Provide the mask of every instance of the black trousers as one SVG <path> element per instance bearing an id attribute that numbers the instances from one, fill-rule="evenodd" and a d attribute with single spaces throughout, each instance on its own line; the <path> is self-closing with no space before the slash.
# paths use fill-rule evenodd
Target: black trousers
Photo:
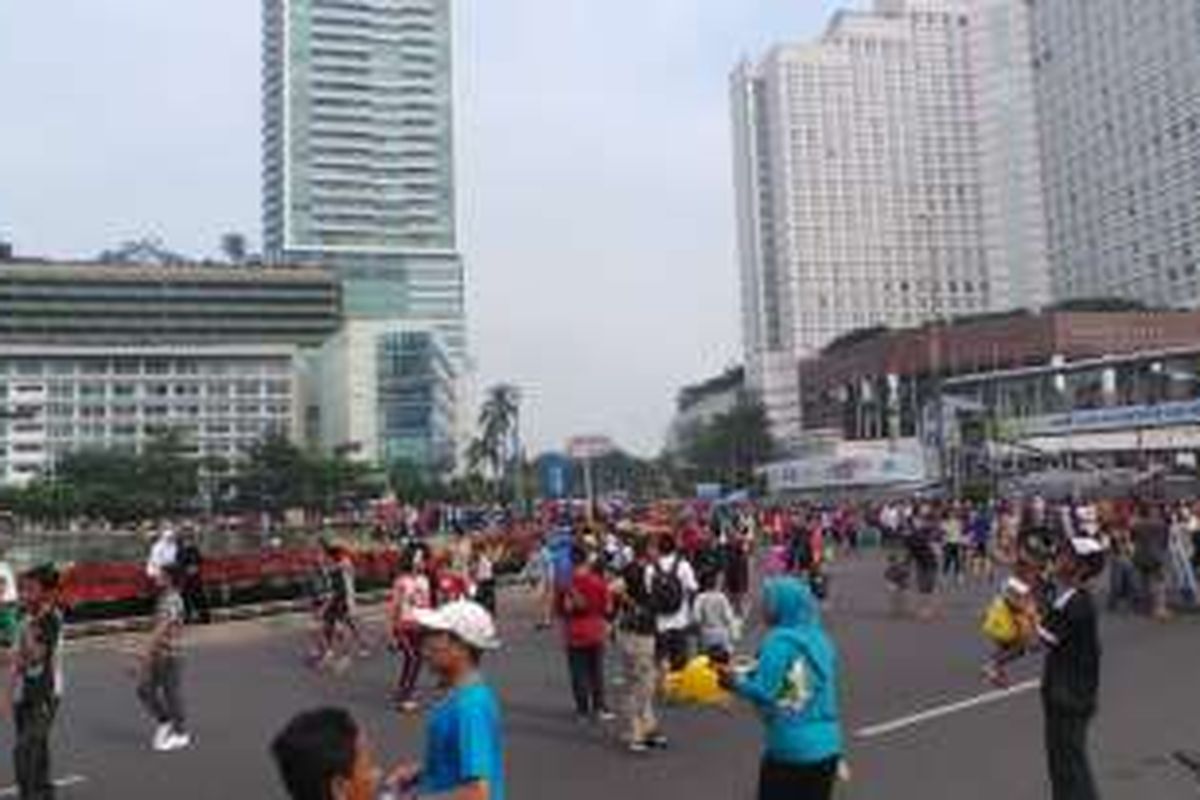
<path id="1" fill-rule="evenodd" d="M 1087 745 L 1088 730 L 1091 720 L 1091 715 L 1064 712 L 1050 707 L 1045 707 L 1045 743 L 1053 800 L 1095 800 L 1099 797 L 1088 758 Z"/>
<path id="2" fill-rule="evenodd" d="M 689 649 L 688 632 L 683 629 L 673 629 L 660 632 L 657 640 L 658 658 L 660 662 L 666 662 L 670 671 L 674 672 L 684 669 L 689 660 Z"/>
<path id="3" fill-rule="evenodd" d="M 182 595 L 185 607 L 185 619 L 191 623 L 208 624 L 211 620 L 209 605 L 204 586 L 201 580 L 194 578 L 187 578 L 184 584 Z"/>
<path id="4" fill-rule="evenodd" d="M 590 647 L 569 647 L 567 652 L 571 686 L 577 714 L 581 716 L 593 716 L 607 710 L 605 699 L 605 692 L 603 668 L 603 647 L 598 645 Z"/>
<path id="5" fill-rule="evenodd" d="M 779 762 L 765 757 L 761 763 L 758 796 L 758 800 L 829 800 L 832 796 L 840 758 L 836 757 L 822 761 L 804 765 Z"/>
<path id="6" fill-rule="evenodd" d="M 18 702 L 14 709 L 15 729 L 14 762 L 19 800 L 51 800 L 55 795 L 51 772 L 49 738 L 58 705 L 57 697 L 28 698 Z"/>

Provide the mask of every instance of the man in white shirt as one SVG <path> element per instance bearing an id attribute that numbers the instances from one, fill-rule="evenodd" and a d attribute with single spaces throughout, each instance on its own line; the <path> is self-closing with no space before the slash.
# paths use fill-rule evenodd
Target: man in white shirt
<path id="1" fill-rule="evenodd" d="M 159 534 L 151 548 L 146 566 L 146 573 L 148 577 L 157 580 L 161 577 L 164 568 L 175 563 L 177 558 L 178 546 L 176 531 L 171 526 L 165 526 Z"/>
<path id="2" fill-rule="evenodd" d="M 659 653 L 659 661 L 666 663 L 671 671 L 677 671 L 683 668 L 688 660 L 688 632 L 691 622 L 691 603 L 699 588 L 693 568 L 678 550 L 674 537 L 670 535 L 665 535 L 658 541 L 659 553 L 657 560 L 651 568 L 651 597 L 656 607 Z"/>

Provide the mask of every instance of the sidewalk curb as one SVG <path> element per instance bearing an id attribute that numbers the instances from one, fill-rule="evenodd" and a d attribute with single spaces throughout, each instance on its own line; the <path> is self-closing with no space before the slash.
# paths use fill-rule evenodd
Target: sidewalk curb
<path id="1" fill-rule="evenodd" d="M 309 611 L 313 605 L 306 599 L 281 601 L 214 609 L 211 613 L 211 624 L 261 619 Z M 67 626 L 64 637 L 69 641 L 149 631 L 153 623 L 153 616 L 137 616 L 117 619 L 76 623 Z M 381 590 L 360 595 L 358 599 L 359 604 L 366 606 L 377 605 L 386 601 L 388 592 Z"/>

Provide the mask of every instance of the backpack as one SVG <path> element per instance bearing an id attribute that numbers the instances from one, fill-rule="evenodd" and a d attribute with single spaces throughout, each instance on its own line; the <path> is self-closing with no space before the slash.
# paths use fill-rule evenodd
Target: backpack
<path id="1" fill-rule="evenodd" d="M 680 612 L 684 605 L 685 595 L 683 584 L 678 574 L 680 566 L 681 558 L 677 555 L 670 570 L 664 570 L 659 562 L 654 564 L 650 590 L 650 604 L 657 615 L 664 616 L 671 616 Z"/>

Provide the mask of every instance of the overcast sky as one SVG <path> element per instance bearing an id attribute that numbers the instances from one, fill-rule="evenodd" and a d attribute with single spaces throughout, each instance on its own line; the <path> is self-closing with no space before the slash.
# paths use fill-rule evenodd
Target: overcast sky
<path id="1" fill-rule="evenodd" d="M 520 385 L 526 396 L 525 427 L 532 449 L 557 447 L 572 433 L 605 433 L 638 453 L 658 452 L 677 388 L 723 369 L 739 357 L 738 296 L 731 186 L 727 73 L 741 55 L 758 53 L 771 42 L 815 35 L 838 2 L 831 0 L 456 0 L 457 137 L 461 248 L 467 258 L 470 328 L 480 387 L 502 379 Z M 128 238 L 156 234 L 175 250 L 211 254 L 222 231 L 241 230 L 259 241 L 259 1 L 243 0 L 0 0 L 0 234 L 25 254 L 86 257 Z"/>

